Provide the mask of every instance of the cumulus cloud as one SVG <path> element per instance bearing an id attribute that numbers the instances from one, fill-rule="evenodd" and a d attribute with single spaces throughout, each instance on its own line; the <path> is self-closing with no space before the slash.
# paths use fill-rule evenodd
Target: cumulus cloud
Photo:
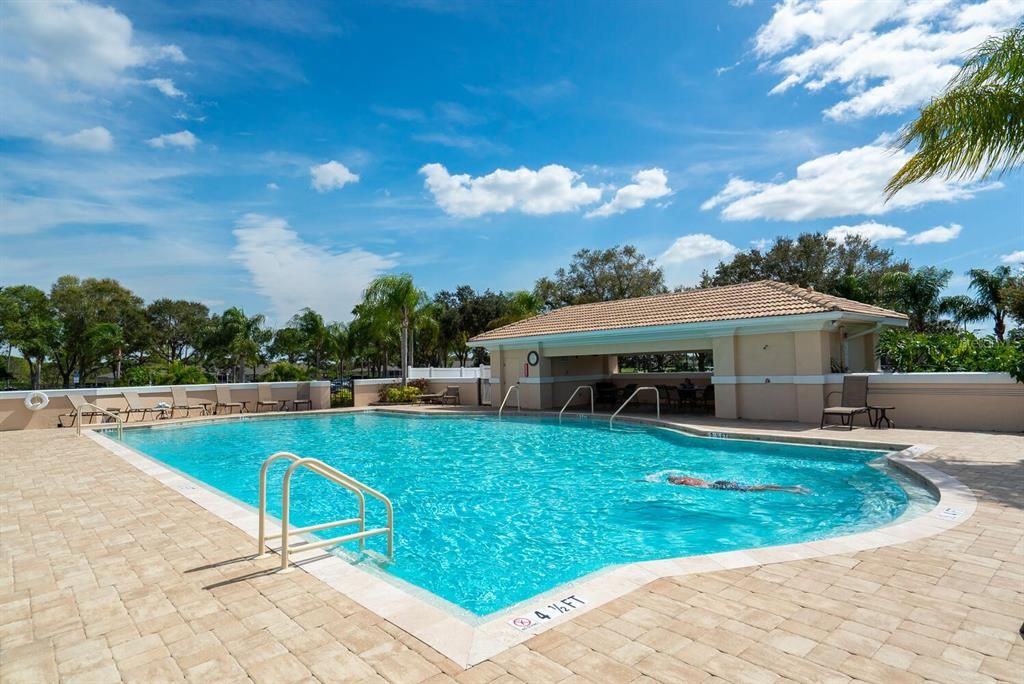
<path id="1" fill-rule="evenodd" d="M 40 80 L 66 79 L 93 86 L 108 86 L 119 82 L 125 71 L 161 60 L 183 63 L 187 58 L 176 45 L 148 45 L 137 43 L 131 20 L 112 7 L 73 0 L 55 0 L 48 2 L 22 2 L 4 3 L 5 41 L 17 57 L 9 64 L 30 73 Z"/>
<path id="2" fill-rule="evenodd" d="M 186 130 L 170 134 L 164 134 L 147 140 L 146 143 L 155 148 L 178 147 L 192 150 L 201 141 L 194 134 Z"/>
<path id="3" fill-rule="evenodd" d="M 345 320 L 351 317 L 351 312 L 366 286 L 373 278 L 396 265 L 393 255 L 383 256 L 355 247 L 342 251 L 333 251 L 304 241 L 282 218 L 248 213 L 238 221 L 233 232 L 236 244 L 231 256 L 248 270 L 257 290 L 269 300 L 276 321 L 283 321 L 304 307 L 310 307 L 331 320 Z"/>
<path id="4" fill-rule="evenodd" d="M 1020 264 L 1024 265 L 1024 250 L 1019 250 L 1001 256 L 1000 261 L 1005 264 Z"/>
<path id="5" fill-rule="evenodd" d="M 960 234 L 962 230 L 962 226 L 958 224 L 952 224 L 948 226 L 938 226 L 922 231 L 911 236 L 903 243 L 917 245 L 943 243 L 951 241 L 957 238 Z"/>
<path id="6" fill-rule="evenodd" d="M 727 258 L 737 253 L 739 249 L 727 241 L 719 239 L 705 233 L 698 233 L 679 237 L 660 257 L 660 261 L 664 263 L 676 263 L 709 257 L 722 258 Z"/>
<path id="7" fill-rule="evenodd" d="M 167 96 L 176 98 L 185 96 L 185 93 L 176 87 L 172 79 L 164 78 L 153 78 L 144 82 L 163 94 Z"/>
<path id="8" fill-rule="evenodd" d="M 720 192 L 703 203 L 700 208 L 708 210 L 721 206 L 721 217 L 726 220 L 742 220 L 761 219 L 795 221 L 853 215 L 881 215 L 897 209 L 905 209 L 936 201 L 954 201 L 972 198 L 976 192 L 1002 186 L 998 182 L 981 186 L 964 181 L 936 178 L 907 187 L 886 203 L 883 190 L 890 177 L 909 159 L 911 153 L 901 150 L 893 152 L 881 140 L 869 145 L 822 156 L 803 163 L 797 167 L 796 176 L 789 180 L 761 183 L 738 178 L 731 178 Z"/>
<path id="9" fill-rule="evenodd" d="M 866 222 L 856 225 L 842 225 L 836 226 L 827 231 L 828 236 L 840 242 L 844 241 L 847 237 L 854 236 L 863 238 L 873 242 L 877 241 L 904 238 L 907 234 L 905 230 L 895 226 L 871 222 Z"/>
<path id="10" fill-rule="evenodd" d="M 501 213 L 512 210 L 532 215 L 542 215 L 575 211 L 600 199 L 602 190 L 588 186 L 577 173 L 561 165 L 551 164 L 534 171 L 523 167 L 513 170 L 498 169 L 487 175 L 475 177 L 465 174 L 451 175 L 443 165 L 434 162 L 421 167 L 420 172 L 425 178 L 425 186 L 445 213 L 459 217 L 478 217 L 488 213 Z"/>
<path id="11" fill-rule="evenodd" d="M 731 257 L 740 251 L 737 247 L 726 241 L 705 233 L 697 233 L 680 236 L 661 254 L 657 260 L 665 275 L 666 282 L 671 286 L 696 284 L 702 272 L 713 267 L 720 261 Z"/>
<path id="12" fill-rule="evenodd" d="M 632 177 L 633 183 L 619 188 L 611 200 L 586 214 L 586 218 L 599 217 L 605 217 L 642 207 L 650 200 L 670 195 L 672 191 L 668 186 L 668 180 L 666 172 L 658 167 L 639 171 Z"/>
<path id="13" fill-rule="evenodd" d="M 46 140 L 52 144 L 63 147 L 87 151 L 104 152 L 113 149 L 113 135 L 104 127 L 98 126 L 92 128 L 84 129 L 72 134 L 49 133 L 45 136 Z"/>
<path id="14" fill-rule="evenodd" d="M 352 172 L 343 164 L 332 160 L 323 164 L 310 167 L 311 185 L 316 191 L 322 193 L 341 188 L 350 183 L 359 182 L 360 176 Z"/>
<path id="15" fill-rule="evenodd" d="M 1015 23 L 1024 12 L 1024 0 L 991 0 L 973 5 L 945 0 L 913 0 L 906 2 L 879 0 L 785 0 L 775 6 L 772 18 L 757 31 L 754 50 L 782 79 L 770 92 L 777 95 L 799 85 L 812 92 L 834 84 L 844 88 L 844 99 L 824 111 L 827 118 L 850 119 L 902 112 L 923 103 L 940 91 L 957 69 L 965 53 L 993 34 Z"/>

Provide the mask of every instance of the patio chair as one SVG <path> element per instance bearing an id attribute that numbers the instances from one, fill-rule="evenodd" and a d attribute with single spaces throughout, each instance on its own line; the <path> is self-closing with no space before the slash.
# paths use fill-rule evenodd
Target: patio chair
<path id="1" fill-rule="evenodd" d="M 701 399 L 703 407 L 706 412 L 713 412 L 715 405 L 715 389 L 713 384 L 707 384 L 701 393 Z"/>
<path id="2" fill-rule="evenodd" d="M 73 409 L 68 413 L 58 415 L 58 427 L 74 427 L 76 419 L 83 418 L 88 418 L 91 424 L 93 417 L 98 416 L 104 417 L 106 415 L 101 412 L 93 410 L 83 410 L 82 406 L 86 403 L 85 398 L 79 395 L 66 395 Z M 120 412 L 120 409 L 112 408 L 106 410 L 116 414 Z M 65 424 L 65 418 L 70 418 L 69 422 Z"/>
<path id="3" fill-rule="evenodd" d="M 283 406 L 284 402 L 273 401 L 271 388 L 269 383 L 262 382 L 257 384 L 257 400 L 255 404 L 255 412 L 259 414 L 261 407 L 269 406 L 271 411 L 275 410 L 278 406 L 280 402 Z"/>
<path id="4" fill-rule="evenodd" d="M 311 386 L 309 382 L 303 382 L 298 384 L 296 392 L 296 398 L 292 402 L 292 410 L 297 412 L 299 405 L 304 405 L 310 411 L 312 407 L 312 402 L 310 396 L 310 390 Z"/>
<path id="5" fill-rule="evenodd" d="M 137 392 L 129 391 L 121 391 L 122 396 L 125 400 L 127 405 L 125 422 L 130 421 L 132 414 L 141 414 L 140 422 L 146 420 L 147 414 L 152 413 L 156 416 L 160 416 L 164 415 L 164 409 L 159 409 L 145 406 L 141 400 Z"/>
<path id="6" fill-rule="evenodd" d="M 420 394 L 418 398 L 421 403 L 436 404 L 443 403 L 445 392 L 438 392 L 436 393 L 428 393 Z"/>
<path id="7" fill-rule="evenodd" d="M 209 410 L 208 407 L 210 402 L 191 403 L 188 397 L 187 391 L 184 387 L 178 386 L 171 386 L 172 401 L 171 408 L 171 417 L 173 417 L 175 410 L 186 410 L 186 417 L 190 416 L 191 410 L 196 409 L 201 411 L 201 415 L 207 415 Z"/>
<path id="8" fill-rule="evenodd" d="M 613 406 L 617 403 L 617 389 L 614 383 L 610 382 L 603 381 L 595 383 L 595 404 Z"/>
<path id="9" fill-rule="evenodd" d="M 461 405 L 460 390 L 458 386 L 447 386 L 445 391 L 441 399 L 441 404 L 444 405 L 450 402 L 454 405 Z"/>
<path id="10" fill-rule="evenodd" d="M 229 415 L 234 408 L 239 408 L 241 413 L 245 411 L 245 405 L 241 402 L 231 401 L 231 391 L 229 387 L 225 385 L 215 385 L 217 399 L 214 410 L 214 414 L 219 414 L 222 407 L 228 409 Z"/>
<path id="11" fill-rule="evenodd" d="M 868 385 L 868 376 L 844 376 L 842 392 L 829 392 L 825 398 L 825 406 L 823 410 L 819 429 L 824 429 L 827 416 L 839 416 L 842 424 L 852 431 L 854 417 L 859 414 L 867 414 L 870 422 L 869 406 L 867 401 Z M 828 407 L 829 397 L 835 394 L 841 394 L 840 406 Z"/>

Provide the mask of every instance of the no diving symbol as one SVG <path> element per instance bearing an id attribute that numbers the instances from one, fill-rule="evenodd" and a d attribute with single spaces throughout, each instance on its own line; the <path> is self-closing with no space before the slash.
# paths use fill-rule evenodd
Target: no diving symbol
<path id="1" fill-rule="evenodd" d="M 518 617 L 511 620 L 511 624 L 521 630 L 524 630 L 530 627 L 534 624 L 530 618 L 524 617 Z"/>

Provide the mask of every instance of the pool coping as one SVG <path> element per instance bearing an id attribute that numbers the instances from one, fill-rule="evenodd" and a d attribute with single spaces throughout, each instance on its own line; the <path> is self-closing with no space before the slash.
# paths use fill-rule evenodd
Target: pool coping
<path id="1" fill-rule="evenodd" d="M 320 551 L 291 552 L 294 565 L 439 651 L 463 668 L 468 668 L 563 623 L 662 578 L 749 567 L 849 553 L 913 541 L 950 530 L 973 516 L 977 502 L 971 490 L 954 477 L 914 460 L 936 448 L 928 445 L 909 445 L 772 434 L 710 429 L 631 415 L 617 420 L 664 428 L 703 438 L 765 441 L 893 451 L 884 455 L 888 462 L 922 482 L 938 496 L 936 507 L 914 518 L 868 531 L 815 541 L 615 565 L 546 591 L 472 623 L 458 616 L 449 603 L 403 581 L 386 580 L 338 556 Z M 259 518 L 256 510 L 137 451 L 112 440 L 102 434 L 110 427 L 98 425 L 84 434 L 121 459 L 251 536 L 256 544 Z M 443 411 L 380 408 L 312 411 L 298 415 L 274 413 L 258 414 L 267 418 L 295 417 L 347 412 L 378 412 L 425 416 L 456 415 L 492 415 L 482 411 Z M 166 425 L 218 421 L 231 418 L 227 416 L 166 421 Z M 528 416 L 555 417 L 555 412 L 531 412 Z M 270 522 L 271 533 L 281 532 L 276 520 Z M 522 629 L 513 626 L 512 619 L 526 620 Z M 138 423 L 130 427 L 154 427 L 153 423 Z M 248 419 L 258 419 L 255 414 L 239 414 Z M 548 618 L 535 617 L 538 609 Z"/>

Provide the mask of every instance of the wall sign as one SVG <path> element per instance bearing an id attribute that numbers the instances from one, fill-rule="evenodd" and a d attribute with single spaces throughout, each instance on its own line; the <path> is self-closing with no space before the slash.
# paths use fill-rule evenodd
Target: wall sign
<path id="1" fill-rule="evenodd" d="M 529 365 L 534 366 L 538 365 L 539 361 L 539 354 L 535 351 L 531 351 L 528 353 L 527 360 Z"/>

